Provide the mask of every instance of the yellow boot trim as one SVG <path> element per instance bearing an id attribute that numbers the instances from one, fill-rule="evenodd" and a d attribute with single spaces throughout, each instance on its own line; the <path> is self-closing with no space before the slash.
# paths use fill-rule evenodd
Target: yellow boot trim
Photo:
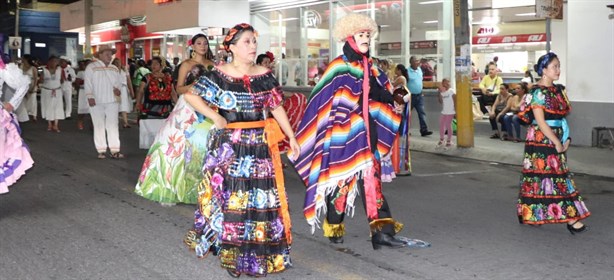
<path id="1" fill-rule="evenodd" d="M 384 225 L 391 224 L 393 224 L 395 233 L 399 232 L 403 229 L 404 225 L 402 223 L 398 222 L 391 218 L 384 218 L 382 219 L 377 219 L 370 222 L 370 228 L 372 232 L 379 231 L 381 231 Z"/>
<path id="2" fill-rule="evenodd" d="M 345 228 L 343 223 L 339 224 L 329 224 L 327 220 L 325 218 L 322 227 L 324 234 L 325 237 L 343 237 L 345 234 Z"/>

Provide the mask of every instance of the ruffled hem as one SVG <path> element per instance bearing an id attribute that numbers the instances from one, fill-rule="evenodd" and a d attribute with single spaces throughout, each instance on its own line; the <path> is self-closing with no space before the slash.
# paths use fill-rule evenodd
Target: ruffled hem
<path id="1" fill-rule="evenodd" d="M 2 145 L 2 152 L 3 158 L 1 158 L 2 168 L 0 171 L 0 194 L 9 192 L 8 187 L 12 185 L 24 175 L 28 169 L 32 167 L 34 163 L 32 159 L 28 148 L 21 137 L 19 126 L 14 117 L 5 110 L 0 110 L 2 113 L 2 123 L 1 127 L 4 131 L 5 135 L 5 141 Z"/>

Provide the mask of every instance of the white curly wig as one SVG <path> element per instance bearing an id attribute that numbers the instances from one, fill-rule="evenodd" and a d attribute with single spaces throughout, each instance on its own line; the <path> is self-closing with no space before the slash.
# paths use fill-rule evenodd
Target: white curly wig
<path id="1" fill-rule="evenodd" d="M 352 36 L 358 32 L 367 30 L 371 32 L 371 37 L 375 37 L 378 31 L 378 27 L 375 21 L 369 17 L 365 15 L 355 13 L 351 13 L 337 20 L 335 24 L 334 35 L 337 40 L 341 42 L 346 41 L 349 36 Z"/>

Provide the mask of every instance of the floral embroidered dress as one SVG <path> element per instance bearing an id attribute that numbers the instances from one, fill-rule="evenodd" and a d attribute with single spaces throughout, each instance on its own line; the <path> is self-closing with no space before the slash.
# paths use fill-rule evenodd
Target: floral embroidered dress
<path id="1" fill-rule="evenodd" d="M 206 141 L 209 130 L 213 123 L 195 111 L 184 99 L 182 94 L 172 111 L 162 126 L 149 150 L 140 173 L 135 190 L 137 194 L 151 200 L 162 203 L 174 203 L 197 204 L 197 188 L 202 178 L 202 169 L 203 161 L 206 150 Z"/>
<path id="2" fill-rule="evenodd" d="M 278 181 L 284 172 L 277 173 L 277 163 L 280 167 L 279 154 L 271 151 L 277 148 L 278 142 L 270 141 L 270 129 L 261 127 L 269 111 L 281 105 L 282 93 L 278 82 L 271 72 L 256 76 L 246 76 L 242 78 L 231 77 L 214 68 L 211 72 L 200 78 L 192 90 L 193 94 L 199 95 L 208 103 L 218 108 L 218 112 L 227 120 L 228 126 L 224 129 L 210 131 L 208 149 L 203 169 L 204 177 L 199 187 L 198 205 L 195 214 L 194 229 L 188 232 L 185 240 L 186 244 L 196 251 L 197 257 L 203 257 L 211 252 L 220 258 L 222 267 L 252 276 L 263 276 L 269 273 L 280 272 L 291 266 L 289 254 L 291 242 L 290 225 L 286 195 L 282 182 Z"/>
<path id="3" fill-rule="evenodd" d="M 156 118 L 166 118 L 173 109 L 172 98 L 171 94 L 172 88 L 172 78 L 169 74 L 164 74 L 163 77 L 159 78 L 154 77 L 153 73 L 149 73 L 143 77 L 142 81 L 145 85 L 143 105 L 140 109 L 139 119 Z"/>
<path id="4" fill-rule="evenodd" d="M 571 108 L 563 86 L 557 85 L 551 87 L 535 86 L 530 94 L 526 94 L 520 108 L 519 117 L 525 122 L 530 124 L 527 131 L 523 164 L 521 187 L 517 207 L 519 222 L 527 224 L 565 223 L 569 221 L 584 219 L 590 215 L 581 196 L 578 192 L 567 165 L 566 153 L 558 153 L 555 147 L 539 128 L 533 116 L 532 109 L 537 108 L 543 109 L 546 122 L 563 144 L 568 135 L 568 127 L 564 117 L 570 112 Z"/>

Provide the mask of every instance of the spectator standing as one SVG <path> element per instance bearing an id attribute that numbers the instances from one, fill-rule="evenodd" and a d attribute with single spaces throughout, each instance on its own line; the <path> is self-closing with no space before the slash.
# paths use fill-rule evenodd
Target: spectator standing
<path id="1" fill-rule="evenodd" d="M 410 59 L 410 68 L 407 69 L 409 78 L 407 86 L 411 94 L 411 107 L 412 111 L 415 107 L 419 119 L 420 129 L 421 136 L 427 136 L 432 134 L 432 131 L 429 131 L 427 126 L 426 119 L 426 114 L 424 110 L 424 96 L 422 92 L 423 90 L 423 74 L 421 68 L 419 67 L 420 63 L 413 55 Z"/>
<path id="2" fill-rule="evenodd" d="M 452 145 L 452 133 L 453 135 L 452 125 L 451 125 L 455 115 L 455 98 L 456 100 L 455 90 L 450 88 L 450 83 L 449 79 L 445 78 L 441 81 L 441 85 L 438 89 L 439 93 L 438 98 L 439 103 L 442 104 L 442 109 L 439 121 L 439 129 L 440 139 L 437 145 L 438 147 L 442 147 L 444 144 L 444 132 L 447 133 L 447 139 L 445 145 L 446 148 L 450 148 Z"/>
<path id="3" fill-rule="evenodd" d="M 25 107 L 28 114 L 33 121 L 37 121 L 38 104 L 37 99 L 37 90 L 38 72 L 30 55 L 24 55 L 22 58 L 21 68 L 24 74 L 30 78 L 30 84 L 27 93 L 25 97 Z"/>
<path id="4" fill-rule="evenodd" d="M 482 80 L 479 85 L 482 95 L 478 97 L 478 102 L 479 100 L 481 110 L 485 114 L 490 113 L 486 106 L 492 105 L 498 95 L 500 91 L 500 87 L 503 82 L 502 78 L 498 76 L 498 72 L 495 64 L 491 63 L 489 66 L 488 75 L 484 76 Z"/>
<path id="5" fill-rule="evenodd" d="M 55 131 L 59 133 L 59 120 L 63 120 L 65 117 L 65 113 L 63 103 L 62 85 L 63 81 L 62 69 L 58 64 L 58 58 L 52 55 L 48 58 L 47 67 L 43 69 L 41 78 L 43 81 L 41 88 L 41 112 L 44 119 L 48 121 L 48 131 Z"/>
<path id="6" fill-rule="evenodd" d="M 63 78 L 62 86 L 62 92 L 64 103 L 65 112 L 65 116 L 68 120 L 71 117 L 72 109 L 73 83 L 76 77 L 75 71 L 70 64 L 70 59 L 66 56 L 60 56 L 60 66 L 62 69 L 62 80 Z"/>
<path id="7" fill-rule="evenodd" d="M 107 45 L 100 45 L 97 54 L 97 58 L 88 65 L 85 71 L 84 80 L 84 88 L 90 109 L 90 113 L 94 128 L 94 143 L 100 160 L 105 158 L 108 149 L 112 158 L 117 159 L 125 158 L 120 151 L 120 143 L 118 127 L 119 102 L 121 98 L 121 85 L 122 81 L 117 67 L 111 64 L 112 58 L 116 51 Z"/>
<path id="8" fill-rule="evenodd" d="M 150 69 L 147 68 L 147 64 L 144 60 L 140 59 L 137 62 L 137 67 L 132 76 L 132 79 L 133 89 L 137 89 L 139 88 L 144 76 L 150 73 Z M 141 100 L 137 100 L 138 103 Z"/>
<path id="9" fill-rule="evenodd" d="M 422 58 L 420 61 L 420 69 L 422 70 L 423 76 L 423 81 L 432 81 L 434 80 L 435 72 L 432 66 L 431 66 L 426 58 Z"/>
<path id="10" fill-rule="evenodd" d="M 281 80 L 282 86 L 285 86 L 287 83 L 287 81 L 289 74 L 288 64 L 286 60 L 286 56 L 285 53 L 282 53 L 282 58 L 279 63 L 281 68 Z"/>
<path id="11" fill-rule="evenodd" d="M 132 104 L 135 97 L 134 91 L 132 85 L 129 74 L 125 71 L 123 66 L 121 65 L 121 61 L 116 57 L 112 62 L 119 70 L 120 77 L 121 81 L 121 89 L 120 87 L 121 95 L 120 107 L 119 111 L 120 111 L 123 123 L 122 126 L 124 128 L 130 128 L 128 120 L 128 113 L 132 112 Z"/>
<path id="12" fill-rule="evenodd" d="M 92 60 L 86 59 L 79 62 L 79 67 L 78 71 L 76 75 L 75 86 L 78 87 L 78 99 L 77 106 L 78 104 L 77 115 L 77 127 L 80 131 L 84 129 L 84 122 L 85 116 L 89 114 L 89 106 L 85 92 L 84 88 L 84 84 L 85 70 L 87 66 Z"/>

